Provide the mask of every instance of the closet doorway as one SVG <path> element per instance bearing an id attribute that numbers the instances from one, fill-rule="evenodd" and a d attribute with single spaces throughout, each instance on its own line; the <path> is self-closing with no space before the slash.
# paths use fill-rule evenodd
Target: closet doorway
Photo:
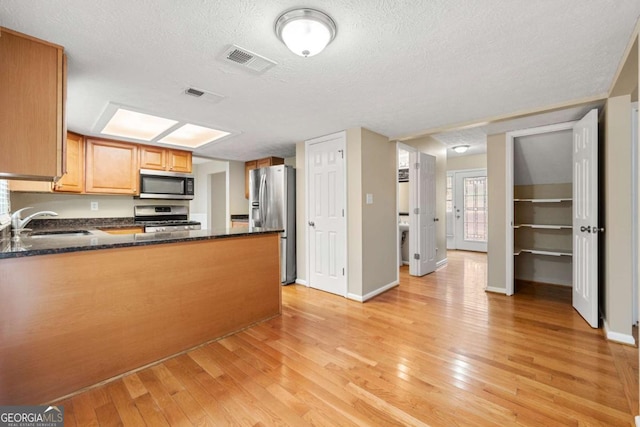
<path id="1" fill-rule="evenodd" d="M 520 281 L 561 285 L 572 287 L 572 302 L 574 307 L 592 327 L 598 328 L 598 236 L 601 230 L 598 220 L 598 125 L 597 110 L 593 109 L 579 122 L 566 123 L 507 133 L 507 175 L 506 179 L 507 193 L 507 250 L 506 271 L 507 295 L 512 295 L 516 289 L 515 282 Z"/>

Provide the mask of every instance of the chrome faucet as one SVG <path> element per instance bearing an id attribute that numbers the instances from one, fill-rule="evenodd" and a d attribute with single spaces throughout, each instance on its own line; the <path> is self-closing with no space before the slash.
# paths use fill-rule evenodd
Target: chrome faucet
<path id="1" fill-rule="evenodd" d="M 25 207 L 14 212 L 11 216 L 11 223 L 14 235 L 14 239 L 19 238 L 20 232 L 27 230 L 24 228 L 30 221 L 36 217 L 41 216 L 58 216 L 57 212 L 49 211 L 42 211 L 36 212 L 30 215 L 23 219 L 21 217 L 21 212 L 29 209 L 33 209 L 33 207 Z"/>

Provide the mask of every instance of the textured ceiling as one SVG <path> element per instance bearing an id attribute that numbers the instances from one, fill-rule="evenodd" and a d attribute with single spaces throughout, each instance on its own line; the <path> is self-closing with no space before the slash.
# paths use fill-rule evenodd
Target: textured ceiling
<path id="1" fill-rule="evenodd" d="M 590 109 L 602 107 L 603 102 L 594 102 L 575 107 L 567 108 L 561 110 L 533 115 L 485 124 L 481 124 L 468 128 L 435 134 L 433 136 L 448 147 L 447 153 L 448 157 L 454 157 L 486 153 L 486 140 L 488 135 L 542 126 L 579 120 L 587 114 Z M 452 150 L 453 147 L 459 145 L 468 145 L 471 147 L 463 154 L 459 154 Z"/>
<path id="2" fill-rule="evenodd" d="M 197 154 L 219 158 L 244 160 L 272 155 L 293 156 L 294 143 L 359 125 L 393 138 L 417 134 L 427 130 L 606 94 L 640 13 L 639 0 L 458 0 L 402 1 L 380 0 L 310 0 L 303 5 L 327 11 L 338 24 L 337 38 L 322 54 L 309 58 L 297 57 L 275 38 L 273 23 L 282 11 L 300 5 L 297 0 L 256 1 L 238 0 L 60 0 L 55 1 L 5 0 L 0 1 L 0 25 L 66 46 L 68 57 L 68 127 L 83 134 L 96 134 L 94 125 L 109 102 L 130 106 L 141 110 L 234 132 L 235 136 L 204 146 Z M 233 43 L 279 63 L 260 75 L 220 61 L 220 55 Z M 189 85 L 225 96 L 219 103 L 209 103 L 181 94 Z"/>

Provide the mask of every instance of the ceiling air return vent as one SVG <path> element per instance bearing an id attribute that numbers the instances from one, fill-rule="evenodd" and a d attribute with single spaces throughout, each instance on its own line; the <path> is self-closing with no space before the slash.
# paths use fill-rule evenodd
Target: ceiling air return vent
<path id="1" fill-rule="evenodd" d="M 193 97 L 202 99 L 207 101 L 211 103 L 217 103 L 226 97 L 221 95 L 201 89 L 196 88 L 192 87 L 189 87 L 184 90 L 185 94 Z"/>
<path id="2" fill-rule="evenodd" d="M 230 62 L 254 72 L 258 73 L 262 73 L 277 64 L 276 62 L 262 56 L 240 47 L 236 45 L 232 45 L 224 52 L 223 56 L 225 61 Z"/>

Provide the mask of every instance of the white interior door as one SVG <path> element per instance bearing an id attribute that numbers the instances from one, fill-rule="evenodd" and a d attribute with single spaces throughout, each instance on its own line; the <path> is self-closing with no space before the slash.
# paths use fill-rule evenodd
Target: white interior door
<path id="1" fill-rule="evenodd" d="M 454 189 L 454 204 L 453 211 L 455 248 L 459 250 L 477 251 L 486 252 L 488 231 L 487 176 L 486 169 L 471 171 L 461 171 L 455 172 Z"/>
<path id="2" fill-rule="evenodd" d="M 410 275 L 422 276 L 434 271 L 436 267 L 436 225 L 439 220 L 436 216 L 435 174 L 436 164 L 436 158 L 421 152 L 410 152 L 410 231 L 409 235 L 410 253 Z"/>
<path id="3" fill-rule="evenodd" d="M 599 231 L 598 212 L 598 135 L 597 110 L 593 109 L 575 125 L 573 131 L 573 214 L 573 306 L 592 327 L 598 328 L 598 235 Z"/>
<path id="4" fill-rule="evenodd" d="M 346 142 L 345 132 L 340 133 L 308 141 L 306 146 L 308 219 L 309 286 L 343 296 L 347 296 L 346 265 L 346 236 L 344 159 Z"/>

